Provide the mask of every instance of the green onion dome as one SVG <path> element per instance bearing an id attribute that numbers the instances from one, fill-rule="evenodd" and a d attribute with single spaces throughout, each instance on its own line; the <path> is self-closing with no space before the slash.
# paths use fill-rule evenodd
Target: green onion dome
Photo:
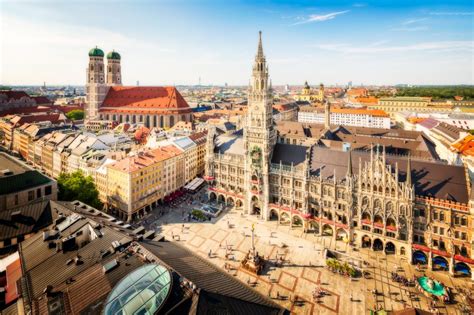
<path id="1" fill-rule="evenodd" d="M 120 60 L 121 58 L 120 54 L 118 52 L 112 51 L 113 52 L 109 52 L 107 55 L 107 59 L 111 59 Z"/>
<path id="2" fill-rule="evenodd" d="M 96 47 L 91 49 L 89 52 L 89 56 L 92 57 L 104 57 L 104 53 L 101 49 L 96 46 Z"/>

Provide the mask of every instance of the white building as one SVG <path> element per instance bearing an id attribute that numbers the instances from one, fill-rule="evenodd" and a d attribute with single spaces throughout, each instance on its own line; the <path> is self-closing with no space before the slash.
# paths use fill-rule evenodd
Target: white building
<path id="1" fill-rule="evenodd" d="M 361 127 L 378 128 L 390 129 L 390 118 L 388 114 L 381 110 L 373 110 L 350 108 L 345 108 L 341 109 L 335 108 L 331 108 L 330 113 L 330 125 L 340 125 Z M 324 109 L 310 106 L 302 106 L 298 113 L 298 122 L 324 124 L 325 118 Z"/>
<path id="2" fill-rule="evenodd" d="M 406 130 L 416 130 L 416 124 L 424 119 L 434 119 L 439 122 L 445 123 L 452 126 L 462 129 L 467 130 L 474 130 L 474 114 L 470 113 L 453 112 L 451 113 L 430 113 L 408 112 L 395 113 L 394 117 L 395 121 L 401 125 L 403 125 Z"/>

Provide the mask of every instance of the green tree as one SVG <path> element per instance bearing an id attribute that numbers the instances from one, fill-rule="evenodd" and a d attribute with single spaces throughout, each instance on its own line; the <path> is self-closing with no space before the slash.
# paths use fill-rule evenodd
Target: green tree
<path id="1" fill-rule="evenodd" d="M 84 117 L 84 111 L 82 110 L 76 109 L 67 113 L 66 115 L 69 119 L 74 120 L 82 120 Z"/>
<path id="2" fill-rule="evenodd" d="M 69 174 L 61 173 L 57 180 L 59 192 L 59 196 L 58 196 L 60 200 L 69 201 L 78 200 L 98 209 L 102 209 L 102 204 L 99 199 L 99 193 L 95 185 L 91 176 L 85 177 L 81 170 Z"/>

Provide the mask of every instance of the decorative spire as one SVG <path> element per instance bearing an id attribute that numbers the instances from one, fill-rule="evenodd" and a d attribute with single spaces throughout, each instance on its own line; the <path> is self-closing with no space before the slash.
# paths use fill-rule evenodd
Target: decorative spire
<path id="1" fill-rule="evenodd" d="M 411 170 L 411 157 L 409 153 L 408 155 L 407 166 L 406 177 L 406 181 L 407 185 L 411 186 L 412 185 Z"/>
<path id="2" fill-rule="evenodd" d="M 257 57 L 261 57 L 262 58 L 264 57 L 263 52 L 262 37 L 262 33 L 263 32 L 259 31 L 259 41 L 258 46 Z"/>
<path id="3" fill-rule="evenodd" d="M 349 152 L 348 159 L 347 176 L 347 177 L 351 177 L 353 176 L 352 161 L 352 150 L 349 148 L 348 154 Z"/>

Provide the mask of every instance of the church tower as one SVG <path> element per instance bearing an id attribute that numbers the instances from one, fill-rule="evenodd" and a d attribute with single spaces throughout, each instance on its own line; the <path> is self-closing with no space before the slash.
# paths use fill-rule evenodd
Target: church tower
<path id="1" fill-rule="evenodd" d="M 120 66 L 121 57 L 119 53 L 114 51 L 107 53 L 107 85 L 111 86 L 118 85 L 122 85 L 121 76 L 121 64 Z"/>
<path id="2" fill-rule="evenodd" d="M 325 118 L 324 121 L 325 122 L 324 125 L 325 129 L 330 129 L 330 122 L 331 124 L 330 117 L 331 113 L 330 112 L 330 105 L 329 101 L 327 101 L 325 102 L 324 111 Z"/>
<path id="3" fill-rule="evenodd" d="M 320 102 L 323 102 L 324 100 L 324 86 L 321 82 L 318 93 L 318 98 Z"/>
<path id="4" fill-rule="evenodd" d="M 244 208 L 247 213 L 254 214 L 266 219 L 269 215 L 268 209 L 269 197 L 269 176 L 270 162 L 277 136 L 273 118 L 273 98 L 269 81 L 268 69 L 263 51 L 261 32 L 259 32 L 259 41 L 252 72 L 251 84 L 249 88 L 248 97 L 248 103 L 244 133 L 244 146 L 246 157 L 246 170 L 245 189 L 246 197 L 244 203 Z"/>
<path id="5" fill-rule="evenodd" d="M 105 80 L 104 53 L 100 48 L 95 47 L 89 51 L 89 64 L 87 70 L 86 96 L 85 119 L 87 121 L 99 119 L 99 108 L 104 100 L 108 90 Z"/>

